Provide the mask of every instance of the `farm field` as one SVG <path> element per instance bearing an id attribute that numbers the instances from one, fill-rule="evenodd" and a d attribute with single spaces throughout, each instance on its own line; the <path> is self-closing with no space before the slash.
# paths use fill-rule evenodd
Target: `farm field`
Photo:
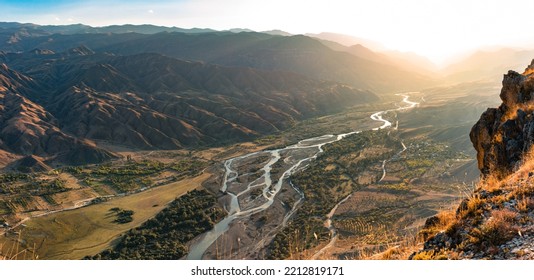
<path id="1" fill-rule="evenodd" d="M 61 212 L 30 219 L 24 226 L 17 228 L 17 233 L 20 232 L 20 237 L 8 234 L 9 239 L 4 236 L 0 236 L 0 244 L 4 244 L 4 251 L 14 247 L 11 243 L 12 238 L 19 239 L 31 249 L 35 248 L 35 253 L 29 251 L 28 256 L 34 255 L 40 259 L 80 259 L 88 255 L 93 255 L 110 246 L 113 240 L 126 231 L 139 225 L 159 212 L 171 201 L 189 191 L 200 187 L 202 182 L 208 178 L 209 174 L 203 174 L 198 176 L 130 195 L 93 205 L 73 210 Z M 112 222 L 115 218 L 109 210 L 116 207 L 134 211 L 132 223 L 119 224 Z"/>

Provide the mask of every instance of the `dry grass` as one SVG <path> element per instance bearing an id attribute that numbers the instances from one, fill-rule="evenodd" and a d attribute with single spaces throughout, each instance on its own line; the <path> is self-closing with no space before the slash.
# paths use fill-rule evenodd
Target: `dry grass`
<path id="1" fill-rule="evenodd" d="M 492 210 L 490 218 L 479 228 L 475 228 L 471 233 L 471 242 L 477 245 L 492 246 L 498 246 L 514 237 L 517 233 L 517 228 L 514 224 L 517 217 L 518 213 L 508 209 L 500 209 L 498 210 Z"/>
<path id="2" fill-rule="evenodd" d="M 415 260 L 448 260 L 449 258 L 446 254 L 440 251 L 428 250 L 430 251 L 423 251 L 416 254 L 412 259 Z"/>
<path id="3" fill-rule="evenodd" d="M 402 242 L 397 245 L 392 246 L 384 251 L 380 253 L 372 255 L 367 257 L 364 256 L 360 259 L 369 260 L 404 260 L 408 259 L 411 254 L 420 250 L 423 248 L 423 240 L 416 236 L 406 236 Z"/>
<path id="4" fill-rule="evenodd" d="M 523 153 L 521 162 L 519 168 L 513 174 L 509 176 L 509 181 L 514 182 L 516 182 L 527 179 L 527 178 L 531 177 L 532 173 L 534 170 L 534 146 L 532 146 L 528 152 L 524 153 Z"/>
<path id="5" fill-rule="evenodd" d="M 467 199 L 466 208 L 461 210 L 460 216 L 463 217 L 474 216 L 478 214 L 482 213 L 486 200 L 481 198 L 480 195 L 476 194 L 471 197 Z"/>
<path id="6" fill-rule="evenodd" d="M 534 199 L 530 197 L 523 196 L 523 197 L 519 199 L 517 203 L 516 208 L 519 212 L 526 213 L 534 209 Z"/>
<path id="7" fill-rule="evenodd" d="M 501 205 L 505 202 L 509 201 L 509 199 L 508 195 L 496 195 L 498 196 L 494 196 L 489 199 L 489 202 L 494 205 Z"/>
<path id="8" fill-rule="evenodd" d="M 437 218 L 438 216 L 439 222 L 439 223 L 435 226 L 441 230 L 445 230 L 457 220 L 457 217 L 455 211 L 455 210 L 450 209 L 452 210 L 443 211 L 437 214 Z"/>
<path id="9" fill-rule="evenodd" d="M 494 175 L 488 175 L 479 182 L 478 182 L 477 186 L 477 190 L 481 189 L 489 192 L 490 193 L 494 193 L 500 191 L 501 191 L 504 186 L 505 182 L 505 180 L 499 178 L 498 176 Z"/>
<path id="10" fill-rule="evenodd" d="M 423 240 L 421 241 L 425 241 L 430 237 L 434 235 L 439 232 L 445 231 L 451 227 L 457 220 L 456 210 L 452 209 L 442 211 L 432 218 L 432 220 L 428 220 L 423 229 L 419 233 L 419 237 Z"/>
<path id="11" fill-rule="evenodd" d="M 438 214 L 439 218 L 435 220 L 430 227 L 426 227 L 419 233 L 426 237 L 434 236 L 438 231 L 444 231 L 446 235 L 456 240 L 462 241 L 455 250 L 450 251 L 446 249 L 420 251 L 412 259 L 439 259 L 443 258 L 452 259 L 459 258 L 459 253 L 468 245 L 474 245 L 477 250 L 483 250 L 491 255 L 499 252 L 499 246 L 517 236 L 520 228 L 519 224 L 524 223 L 528 213 L 534 210 L 534 146 L 530 152 L 526 153 L 516 171 L 510 174 L 496 172 L 484 178 L 477 184 L 474 192 L 463 201 L 458 209 L 458 215 L 451 211 L 447 213 L 442 212 Z M 506 203 L 516 201 L 515 208 L 509 208 Z M 467 230 L 467 237 L 461 234 Z"/>
<path id="12" fill-rule="evenodd" d="M 531 181 L 527 183 L 523 184 L 516 184 L 513 190 L 514 191 L 509 194 L 515 198 L 530 197 L 534 196 L 534 186 Z"/>
<path id="13" fill-rule="evenodd" d="M 6 242 L 0 243 L 0 260 L 20 260 L 18 259 L 27 260 L 36 260 L 38 257 L 35 252 L 35 243 L 32 248 L 20 248 L 20 231 L 17 234 L 17 242 L 11 243 L 11 246 L 6 246 Z M 5 251 L 4 249 L 5 246 Z"/>

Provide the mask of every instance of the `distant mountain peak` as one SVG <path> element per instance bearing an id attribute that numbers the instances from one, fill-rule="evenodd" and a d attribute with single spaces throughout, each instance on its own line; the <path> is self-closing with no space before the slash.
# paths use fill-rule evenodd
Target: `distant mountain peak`
<path id="1" fill-rule="evenodd" d="M 254 32 L 256 31 L 246 28 L 234 28 L 227 30 L 227 31 L 235 33 L 248 32 Z"/>
<path id="2" fill-rule="evenodd" d="M 270 35 L 281 36 L 290 36 L 295 35 L 288 32 L 286 32 L 282 30 L 275 29 L 275 30 L 264 31 L 261 33 L 265 33 Z"/>

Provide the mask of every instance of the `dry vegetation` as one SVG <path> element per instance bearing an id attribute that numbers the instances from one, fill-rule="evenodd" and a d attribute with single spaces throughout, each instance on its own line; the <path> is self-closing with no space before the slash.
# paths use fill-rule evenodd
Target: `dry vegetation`
<path id="1" fill-rule="evenodd" d="M 509 248 L 505 244 L 513 239 L 520 238 L 525 234 L 533 234 L 534 194 L 534 154 L 530 152 L 524 156 L 521 164 L 516 171 L 506 176 L 493 174 L 482 179 L 478 184 L 474 192 L 462 202 L 456 211 L 450 212 L 443 212 L 433 218 L 440 226 L 431 225 L 424 228 L 421 233 L 425 240 L 425 249 L 412 256 L 415 259 L 433 259 L 446 258 L 450 259 L 463 258 L 501 258 L 505 256 L 509 258 L 522 257 L 518 255 L 509 255 Z M 443 216 L 449 217 L 447 223 L 441 222 Z M 447 244 L 438 244 L 443 241 Z"/>
<path id="2" fill-rule="evenodd" d="M 422 246 L 422 238 L 415 234 L 426 218 L 435 214 L 440 209 L 450 207 L 451 203 L 457 203 L 459 195 L 452 183 L 440 184 L 439 179 L 446 169 L 465 160 L 466 156 L 461 153 L 455 153 L 443 143 L 437 143 L 421 136 L 417 140 L 405 139 L 407 150 L 399 153 L 403 148 L 395 132 L 371 132 L 358 134 L 324 147 L 325 151 L 302 173 L 298 173 L 292 176 L 291 181 L 304 191 L 306 199 L 299 212 L 289 226 L 276 236 L 270 247 L 270 258 L 280 258 L 301 259 L 313 256 L 330 242 L 331 237 L 323 224 L 326 215 L 336 203 L 351 193 L 351 197 L 337 208 L 332 223 L 338 234 L 338 240 L 321 255 L 320 259 L 404 259 Z M 387 177 L 379 183 L 382 174 L 382 163 L 386 159 Z"/>

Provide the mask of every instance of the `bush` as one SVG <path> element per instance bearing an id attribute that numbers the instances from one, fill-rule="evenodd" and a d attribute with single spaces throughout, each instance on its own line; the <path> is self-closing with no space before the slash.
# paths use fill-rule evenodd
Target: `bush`
<path id="1" fill-rule="evenodd" d="M 134 213 L 134 211 L 130 210 L 122 210 L 119 208 L 116 207 L 109 210 L 117 213 L 117 217 L 114 221 L 115 223 L 124 224 L 133 221 L 133 219 L 132 217 Z"/>
<path id="2" fill-rule="evenodd" d="M 516 212 L 506 209 L 496 210 L 491 211 L 491 216 L 479 229 L 477 228 L 471 232 L 471 241 L 477 245 L 487 247 L 494 246 L 498 246 L 510 240 L 517 234 L 517 227 L 513 225 L 517 216 Z"/>

